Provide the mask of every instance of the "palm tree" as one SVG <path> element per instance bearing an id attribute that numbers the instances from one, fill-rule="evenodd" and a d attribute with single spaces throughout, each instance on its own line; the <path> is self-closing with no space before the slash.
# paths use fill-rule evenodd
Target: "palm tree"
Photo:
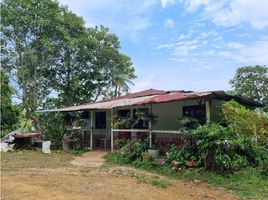
<path id="1" fill-rule="evenodd" d="M 121 91 L 127 93 L 130 89 L 129 85 L 134 85 L 134 83 L 129 79 L 133 79 L 127 74 L 119 74 L 115 76 L 114 76 L 113 80 L 113 84 L 115 88 L 114 93 L 114 97 L 118 97 L 121 96 Z"/>

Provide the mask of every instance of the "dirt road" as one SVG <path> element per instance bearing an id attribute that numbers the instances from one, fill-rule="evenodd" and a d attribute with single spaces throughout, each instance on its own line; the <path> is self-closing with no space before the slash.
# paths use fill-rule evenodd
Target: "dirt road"
<path id="1" fill-rule="evenodd" d="M 177 200 L 182 199 L 186 200 L 199 199 L 212 199 L 227 200 L 237 199 L 233 195 L 212 187 L 206 184 L 182 181 L 173 181 L 164 177 L 127 167 L 120 167 L 107 165 L 102 157 L 107 153 L 104 152 L 96 152 L 92 151 L 71 161 L 72 165 L 67 167 L 39 168 L 24 168 L 23 170 L 7 169 L 1 173 L 1 199 L 6 200 L 54 200 L 52 199 L 63 200 L 70 199 L 81 200 L 85 199 L 90 200 L 147 200 Z M 167 188 L 158 187 L 162 183 L 168 184 Z M 149 183 L 157 183 L 155 184 L 147 184 Z"/>

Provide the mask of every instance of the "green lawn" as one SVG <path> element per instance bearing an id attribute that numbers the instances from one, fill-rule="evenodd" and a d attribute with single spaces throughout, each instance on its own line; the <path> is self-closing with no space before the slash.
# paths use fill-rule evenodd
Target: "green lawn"
<path id="1" fill-rule="evenodd" d="M 268 199 L 268 177 L 262 174 L 261 171 L 255 168 L 247 168 L 243 170 L 237 172 L 231 173 L 222 173 L 222 174 L 214 172 L 210 172 L 199 169 L 186 170 L 177 172 L 175 172 L 168 167 L 160 166 L 156 166 L 148 164 L 142 164 L 141 162 L 138 164 L 128 164 L 131 166 L 137 168 L 142 169 L 164 175 L 172 179 L 174 179 L 197 180 L 208 183 L 215 186 L 220 187 L 226 190 L 234 193 L 242 199 L 257 199 L 261 200 Z M 114 154 L 110 154 L 105 158 L 109 162 L 119 164 L 118 160 L 114 159 Z"/>

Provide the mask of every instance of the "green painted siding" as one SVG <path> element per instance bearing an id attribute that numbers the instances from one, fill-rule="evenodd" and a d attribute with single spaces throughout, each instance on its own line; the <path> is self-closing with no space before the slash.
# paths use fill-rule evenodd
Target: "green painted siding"
<path id="1" fill-rule="evenodd" d="M 148 108 L 152 107 L 152 110 L 154 114 L 159 116 L 156 124 L 153 124 L 152 128 L 155 130 L 178 130 L 180 127 L 177 121 L 182 118 L 183 118 L 183 108 L 184 106 L 188 106 L 199 105 L 200 101 L 201 100 L 189 100 L 187 101 L 178 101 L 165 103 L 153 104 L 152 105 L 128 107 L 114 108 L 114 112 L 115 114 L 118 110 L 131 109 Z M 107 110 L 106 111 L 106 129 L 95 129 L 95 113 L 105 111 L 105 110 L 94 110 L 93 113 L 93 120 L 94 134 L 103 134 L 111 129 L 111 109 Z M 214 122 L 218 122 L 220 117 L 219 118 L 221 111 L 221 105 L 222 101 L 220 100 L 214 100 L 216 99 L 212 100 L 210 104 L 211 109 L 211 121 Z M 203 104 L 205 103 L 204 99 L 201 103 Z"/>
<path id="2" fill-rule="evenodd" d="M 154 104 L 152 105 L 152 109 L 154 114 L 159 116 L 158 119 L 157 123 L 153 125 L 153 129 L 158 130 L 177 130 L 180 128 L 178 123 L 177 121 L 180 117 L 180 120 L 183 116 L 183 106 L 187 106 L 198 105 L 200 100 L 189 100 L 187 101 L 182 101 L 170 102 L 166 103 Z M 202 104 L 206 102 L 202 101 Z"/>

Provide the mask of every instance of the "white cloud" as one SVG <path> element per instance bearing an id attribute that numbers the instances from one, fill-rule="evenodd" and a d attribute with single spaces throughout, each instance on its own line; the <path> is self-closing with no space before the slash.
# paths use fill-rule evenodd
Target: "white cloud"
<path id="1" fill-rule="evenodd" d="M 268 64 L 268 39 L 264 39 L 264 40 L 257 41 L 250 45 L 245 45 L 242 47 L 238 49 L 238 51 L 233 54 L 232 55 L 233 59 L 237 61 L 238 62 L 248 65 L 252 64 L 255 65 L 257 64 L 266 65 Z"/>
<path id="2" fill-rule="evenodd" d="M 174 52 L 172 54 L 176 56 L 187 56 L 191 50 L 193 50 L 197 48 L 198 46 L 198 41 L 196 40 L 192 40 L 188 41 L 178 42 L 175 48 L 174 47 Z"/>
<path id="3" fill-rule="evenodd" d="M 171 19 L 166 19 L 164 22 L 164 27 L 169 28 L 174 28 L 175 25 L 173 20 Z"/>
<path id="4" fill-rule="evenodd" d="M 70 10 L 71 10 L 78 15 L 83 17 L 86 22 L 86 26 L 104 25 L 110 28 L 111 32 L 115 32 L 121 37 L 126 37 L 133 41 L 137 40 L 142 36 L 141 33 L 149 28 L 153 21 L 152 20 L 151 12 L 152 12 L 156 5 L 159 5 L 159 0 L 145 0 L 141 1 L 139 0 L 131 0 L 133 1 L 125 0 L 96 0 L 98 1 L 81 0 L 77 1 L 73 0 L 58 0 L 63 4 L 67 4 Z"/>
<path id="5" fill-rule="evenodd" d="M 227 59 L 231 61 L 240 65 L 256 65 L 258 64 L 263 65 L 267 65 L 268 63 L 268 50 L 267 52 L 268 46 L 268 39 L 266 38 L 265 38 L 247 45 L 241 43 L 235 42 L 230 42 L 225 45 L 227 49 L 222 46 L 222 50 L 218 51 L 219 52 L 214 52 L 214 56 L 215 56 L 222 60 Z"/>
<path id="6" fill-rule="evenodd" d="M 186 9 L 188 12 L 192 12 L 196 11 L 199 7 L 203 5 L 207 5 L 209 2 L 209 0 L 189 0 L 185 2 L 186 8 Z"/>
<path id="7" fill-rule="evenodd" d="M 242 23 L 246 23 L 250 24 L 253 28 L 258 29 L 262 29 L 268 26 L 268 1 L 264 0 L 217 0 L 219 1 L 211 0 L 185 0 L 184 3 L 186 7 L 186 12 L 195 12 L 198 8 L 203 7 L 204 16 L 211 19 L 215 24 L 228 27 L 233 27 L 238 25 Z"/>
<path id="8" fill-rule="evenodd" d="M 167 7 L 175 4 L 175 0 L 161 0 L 161 4 L 162 8 L 166 8 Z"/>
<path id="9" fill-rule="evenodd" d="M 136 92 L 144 90 L 146 90 L 153 87 L 155 80 L 154 81 L 155 77 L 155 74 L 152 73 L 148 75 L 143 73 L 143 76 L 140 76 L 145 78 L 141 79 L 138 79 L 134 82 L 135 84 L 131 89 L 132 92 Z"/>

